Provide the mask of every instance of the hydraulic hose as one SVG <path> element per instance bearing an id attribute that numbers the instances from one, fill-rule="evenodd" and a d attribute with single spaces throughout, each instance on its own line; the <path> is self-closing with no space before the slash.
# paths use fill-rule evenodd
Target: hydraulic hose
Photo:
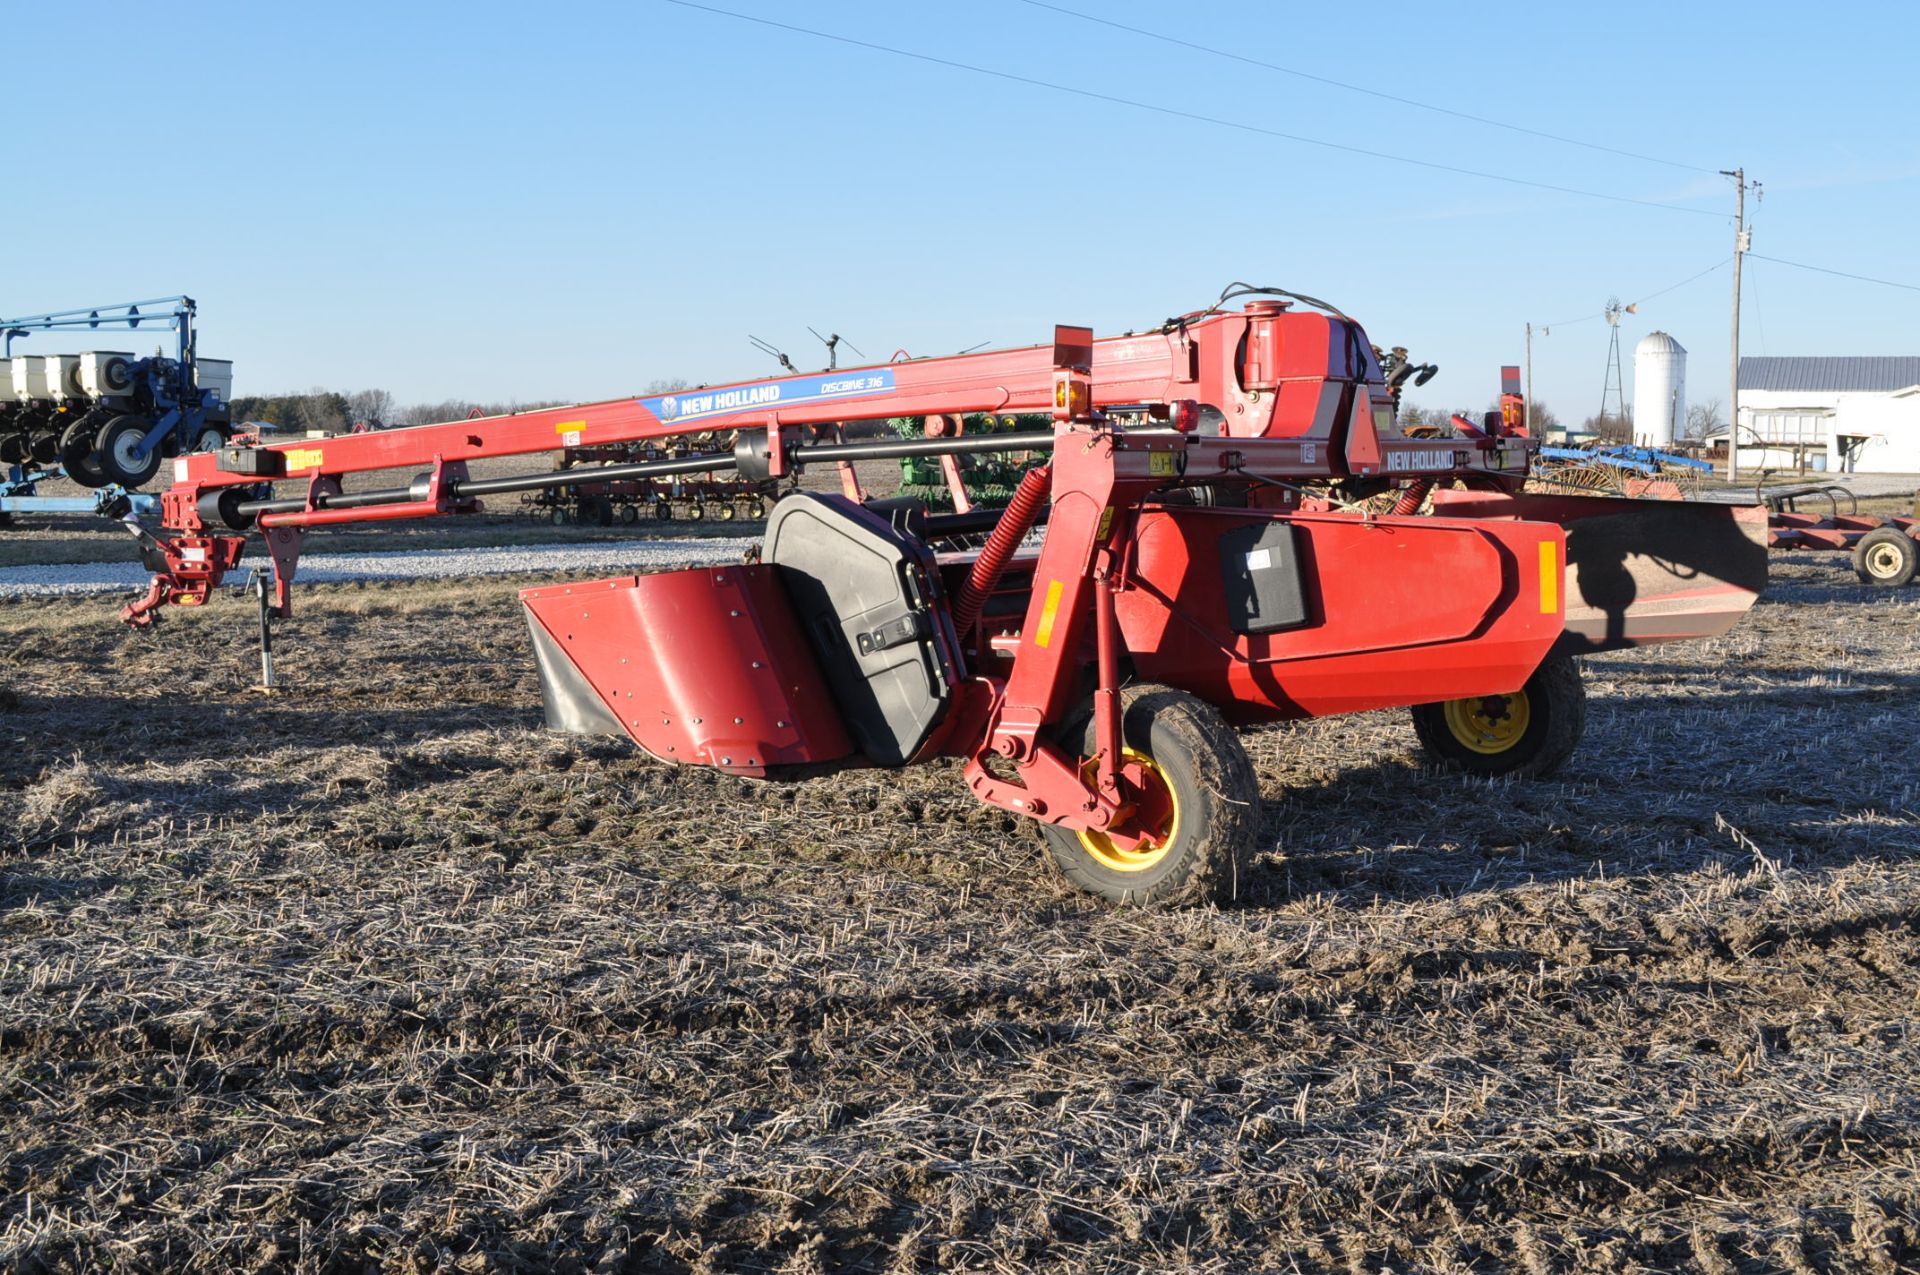
<path id="1" fill-rule="evenodd" d="M 1433 485 L 1433 480 L 1429 478 L 1421 478 L 1413 481 L 1401 494 L 1391 510 L 1391 516 L 1410 516 L 1417 513 Z"/>
<path id="2" fill-rule="evenodd" d="M 957 635 L 964 640 L 977 623 L 982 608 L 996 586 L 1010 558 L 1033 525 L 1051 489 L 1051 464 L 1045 464 L 1032 469 L 1025 474 L 958 593 L 953 608 L 953 618 Z"/>

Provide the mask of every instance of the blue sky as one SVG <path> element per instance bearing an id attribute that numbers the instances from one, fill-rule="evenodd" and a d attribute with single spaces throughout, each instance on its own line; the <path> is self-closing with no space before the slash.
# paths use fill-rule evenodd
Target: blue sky
<path id="1" fill-rule="evenodd" d="M 1171 45 L 1015 0 L 921 3 L 713 1 L 738 12 L 1278 132 L 1684 208 L 1694 213 L 1593 199 L 1386 161 L 947 68 L 652 0 L 621 4 L 416 3 L 39 5 L 0 0 L 7 29 L 47 49 L 89 50 L 84 76 L 68 56 L 8 59 L 14 162 L 7 166 L 0 315 L 188 292 L 202 303 L 202 352 L 236 360 L 236 392 L 384 386 L 401 398 L 612 398 L 658 377 L 735 380 L 776 370 L 748 334 L 781 344 L 805 368 L 823 360 L 806 327 L 842 332 L 871 358 L 1038 342 L 1060 321 L 1116 333 L 1207 303 L 1230 280 L 1279 285 L 1329 299 L 1363 321 L 1374 339 L 1443 365 L 1418 402 L 1483 405 L 1496 393 L 1498 364 L 1520 361 L 1525 322 L 1556 324 L 1534 349 L 1538 397 L 1574 420 L 1598 408 L 1607 337 L 1598 310 L 1666 288 L 1731 256 L 1731 186 L 1711 170 L 1743 165 L 1766 192 L 1753 212 L 1755 253 L 1919 285 L 1920 106 L 1911 71 L 1920 11 L 1907 4 L 1319 5 L 1058 0 L 1088 13 L 1372 89 L 1688 165 L 1675 168 L 1488 127 Z M 1920 295 L 1748 260 L 1744 342 L 1749 354 L 1920 354 Z M 1622 326 L 1624 348 L 1660 327 L 1688 347 L 1690 398 L 1725 397 L 1730 278 L 1725 268 L 1654 300 Z M 203 68 L 167 88 L 173 67 Z"/>

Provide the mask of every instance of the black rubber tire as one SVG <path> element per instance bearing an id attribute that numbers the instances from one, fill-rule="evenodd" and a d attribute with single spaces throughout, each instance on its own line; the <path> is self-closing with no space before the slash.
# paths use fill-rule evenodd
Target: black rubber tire
<path id="1" fill-rule="evenodd" d="M 1899 528 L 1888 526 L 1869 531 L 1856 542 L 1852 552 L 1852 565 L 1856 574 L 1863 582 L 1881 587 L 1897 587 L 1910 583 L 1920 571 L 1920 545 Z"/>
<path id="2" fill-rule="evenodd" d="M 42 465 L 54 464 L 59 458 L 61 433 L 57 432 L 37 432 L 29 436 L 27 446 L 27 454 L 32 461 Z"/>
<path id="3" fill-rule="evenodd" d="M 225 427 L 215 424 L 203 425 L 192 441 L 191 451 L 196 452 L 216 451 L 225 446 L 230 436 L 229 432 Z"/>
<path id="4" fill-rule="evenodd" d="M 589 521 L 593 524 L 603 528 L 612 526 L 614 521 L 614 511 L 611 501 L 603 497 L 592 497 L 582 509 L 583 522 Z"/>
<path id="5" fill-rule="evenodd" d="M 135 461 L 125 454 L 128 448 L 145 435 L 152 425 L 141 417 L 123 415 L 111 418 L 100 431 L 96 439 L 99 466 L 107 481 L 132 489 L 143 485 L 156 475 L 164 459 L 159 448 L 155 447 L 141 460 Z"/>
<path id="6" fill-rule="evenodd" d="M 655 502 L 653 509 L 654 518 L 659 521 L 671 521 L 673 517 L 673 507 L 669 501 L 662 499 Z"/>
<path id="7" fill-rule="evenodd" d="M 689 520 L 700 521 L 706 517 L 706 510 L 703 503 L 696 501 L 689 506 L 688 515 Z"/>
<path id="8" fill-rule="evenodd" d="M 618 513 L 619 522 L 624 526 L 630 526 L 637 523 L 640 515 L 638 509 L 633 505 L 627 504 L 620 507 Z"/>
<path id="9" fill-rule="evenodd" d="M 27 458 L 27 439 L 25 435 L 17 433 L 10 433 L 0 438 L 0 464 L 12 465 L 24 462 Z"/>
<path id="10" fill-rule="evenodd" d="M 1145 906 L 1185 906 L 1232 900 L 1243 890 L 1256 848 L 1261 813 L 1257 778 L 1238 735 L 1213 706 L 1188 693 L 1157 684 L 1135 684 L 1121 692 L 1122 735 L 1125 746 L 1150 758 L 1172 791 L 1178 814 L 1167 853 L 1149 866 L 1131 870 L 1113 867 L 1096 858 L 1075 832 L 1044 824 L 1040 828 L 1056 867 L 1077 887 L 1113 902 Z M 1095 747 L 1091 713 L 1087 713 L 1074 749 L 1083 756 Z"/>
<path id="11" fill-rule="evenodd" d="M 564 506 L 554 506 L 548 516 L 551 525 L 556 526 L 568 525 L 574 520 L 571 512 Z"/>
<path id="12" fill-rule="evenodd" d="M 62 436 L 60 460 L 69 478 L 83 487 L 97 489 L 106 486 L 109 481 L 99 463 L 99 456 L 93 445 L 98 431 L 92 423 L 82 420 L 69 427 Z"/>
<path id="13" fill-rule="evenodd" d="M 1416 734 L 1429 760 L 1444 768 L 1489 776 L 1516 775 L 1529 778 L 1549 777 L 1573 755 L 1584 732 L 1586 697 L 1580 670 L 1572 658 L 1560 657 L 1547 659 L 1522 687 L 1529 719 L 1524 731 L 1503 751 L 1492 753 L 1478 751 L 1460 740 L 1447 720 L 1447 703 L 1420 705 L 1410 709 Z M 1464 705 L 1507 697 L 1487 696 L 1455 702 Z"/>

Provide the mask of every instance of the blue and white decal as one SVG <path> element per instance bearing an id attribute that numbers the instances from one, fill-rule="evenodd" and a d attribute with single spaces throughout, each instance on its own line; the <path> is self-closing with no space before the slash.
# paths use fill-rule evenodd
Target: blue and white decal
<path id="1" fill-rule="evenodd" d="M 683 422 L 760 410 L 784 408 L 825 401 L 863 397 L 891 391 L 895 384 L 893 370 L 881 368 L 820 375 L 715 389 L 695 390 L 638 399 L 638 403 L 663 422 Z"/>

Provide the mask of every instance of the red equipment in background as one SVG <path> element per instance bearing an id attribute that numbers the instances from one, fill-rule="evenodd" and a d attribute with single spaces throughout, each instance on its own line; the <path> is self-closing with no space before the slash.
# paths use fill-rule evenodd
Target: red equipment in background
<path id="1" fill-rule="evenodd" d="M 238 560 L 243 531 L 256 524 L 269 534 L 281 615 L 305 529 L 332 522 L 437 516 L 478 509 L 477 497 L 552 487 L 569 475 L 470 480 L 471 459 L 721 429 L 737 431 L 735 452 L 604 467 L 611 481 L 735 468 L 746 481 L 782 478 L 808 462 L 1052 448 L 1007 510 L 931 515 L 922 505 L 795 492 L 774 506 L 760 564 L 534 589 L 523 593 L 551 725 L 626 734 L 655 756 L 757 776 L 957 755 L 978 798 L 1040 822 L 1059 866 L 1081 885 L 1118 900 L 1184 901 L 1232 894 L 1255 844 L 1259 789 L 1227 724 L 1407 705 L 1435 759 L 1485 773 L 1544 773 L 1571 752 L 1584 708 L 1567 655 L 1725 630 L 1754 600 L 1766 572 L 1757 511 L 1660 504 L 1666 522 L 1650 528 L 1637 501 L 1553 504 L 1519 496 L 1532 451 L 1509 407 L 1448 437 L 1403 435 L 1380 366 L 1359 326 L 1343 316 L 1295 310 L 1275 290 L 1228 291 L 1255 297 L 1239 311 L 1201 310 L 1146 333 L 1095 341 L 1088 330 L 1060 327 L 1050 345 L 837 371 L 288 446 L 182 457 L 164 501 L 166 567 L 126 618 L 143 624 L 164 601 L 199 601 Z M 974 412 L 1049 412 L 1054 431 L 856 443 L 809 441 L 849 420 Z M 431 465 L 407 487 L 343 495 L 337 479 L 348 471 Z M 1406 516 L 1436 483 L 1468 489 L 1436 492 L 1436 515 Z M 259 483 L 302 478 L 304 495 L 273 497 Z M 1395 515 L 1374 513 L 1361 502 L 1398 493 Z M 984 549 L 958 548 L 961 533 L 991 532 Z"/>
<path id="2" fill-rule="evenodd" d="M 1856 495 L 1843 485 L 1829 484 L 1771 490 L 1757 489 L 1756 498 L 1764 501 L 1769 510 L 1769 547 L 1785 551 L 1802 550 L 1849 551 L 1853 568 L 1860 581 L 1882 587 L 1899 587 L 1920 578 L 1920 492 L 1915 493 L 1912 515 L 1860 515 Z M 1801 511 L 1802 502 L 1827 506 L 1824 513 Z M 1843 498 L 1849 507 L 1843 512 L 1839 505 Z"/>

